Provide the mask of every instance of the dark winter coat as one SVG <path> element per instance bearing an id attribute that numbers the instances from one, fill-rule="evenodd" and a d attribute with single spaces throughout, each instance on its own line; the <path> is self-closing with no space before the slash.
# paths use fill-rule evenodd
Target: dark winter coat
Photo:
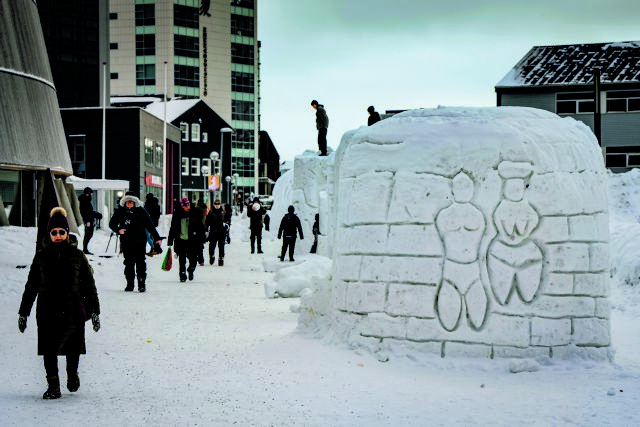
<path id="1" fill-rule="evenodd" d="M 378 112 L 374 111 L 375 112 L 372 112 L 368 118 L 368 126 L 370 126 L 380 121 L 381 119 L 381 118 Z"/>
<path id="2" fill-rule="evenodd" d="M 231 224 L 233 211 L 231 205 L 229 204 L 225 204 L 224 209 L 225 213 L 224 218 L 224 222 L 229 225 Z"/>
<path id="3" fill-rule="evenodd" d="M 319 104 L 316 108 L 316 127 L 319 131 L 319 129 L 324 129 L 328 128 L 329 124 L 329 119 L 327 114 L 324 108 L 324 105 Z"/>
<path id="4" fill-rule="evenodd" d="M 150 196 L 152 197 L 147 196 L 144 207 L 148 214 L 154 226 L 158 227 L 160 215 L 161 215 L 161 211 L 159 201 L 155 196 Z"/>
<path id="5" fill-rule="evenodd" d="M 213 207 L 208 214 L 206 219 L 205 228 L 209 233 L 209 240 L 213 234 L 225 234 L 226 232 L 224 223 L 225 215 L 225 211 L 222 207 L 217 209 Z"/>
<path id="6" fill-rule="evenodd" d="M 85 194 L 81 194 L 78 198 L 79 202 L 79 207 L 81 216 L 84 224 L 90 223 L 93 225 L 95 219 L 101 219 L 103 215 L 95 211 L 91 202 L 91 197 Z"/>
<path id="7" fill-rule="evenodd" d="M 146 230 L 150 233 L 154 242 L 161 239 L 146 210 L 140 206 L 140 202 L 136 197 L 131 197 L 136 200 L 136 205 L 130 209 L 123 206 L 116 209 L 109 223 L 110 230 L 119 235 L 121 247 L 123 251 L 135 246 L 145 248 L 147 241 Z M 125 233 L 120 236 L 119 229 L 125 229 Z"/>
<path id="8" fill-rule="evenodd" d="M 202 246 L 205 241 L 205 230 L 201 215 L 198 209 L 190 209 L 188 213 L 183 208 L 174 211 L 168 237 L 168 245 L 173 247 L 176 254 L 187 253 L 192 250 L 202 249 Z M 189 219 L 188 230 L 188 239 L 184 240 L 180 238 L 181 230 L 181 223 L 182 219 Z"/>
<path id="9" fill-rule="evenodd" d="M 263 224 L 263 215 L 265 215 L 266 211 L 262 206 L 256 211 L 253 210 L 252 204 L 248 206 L 247 215 L 250 219 L 250 229 L 255 231 L 262 230 Z"/>
<path id="10" fill-rule="evenodd" d="M 303 233 L 300 220 L 298 216 L 294 213 L 288 213 L 283 216 L 278 232 L 278 238 L 285 237 L 297 237 L 296 231 L 298 231 L 301 239 L 303 239 Z"/>
<path id="11" fill-rule="evenodd" d="M 83 312 L 83 306 L 87 314 L 100 313 L 99 301 L 91 266 L 82 251 L 77 248 L 77 238 L 70 234 L 69 241 L 55 244 L 47 237 L 44 248 L 36 253 L 32 262 L 19 311 L 20 316 L 29 316 L 34 302 L 37 296 L 36 313 L 36 320 L 38 328 L 38 355 L 51 355 L 86 354 L 84 334 L 85 319 Z"/>

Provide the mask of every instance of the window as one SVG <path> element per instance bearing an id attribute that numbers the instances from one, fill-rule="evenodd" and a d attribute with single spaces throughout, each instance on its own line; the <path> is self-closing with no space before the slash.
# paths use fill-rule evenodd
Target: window
<path id="1" fill-rule="evenodd" d="M 155 78 L 155 65 L 144 64 L 142 65 L 136 65 L 136 86 L 155 86 L 156 83 Z"/>
<path id="2" fill-rule="evenodd" d="M 203 143 L 207 143 L 208 141 L 208 132 L 202 132 L 202 141 Z"/>
<path id="3" fill-rule="evenodd" d="M 560 93 L 556 94 L 556 114 L 572 114 L 593 113 L 595 110 L 594 92 L 578 92 L 576 93 Z"/>
<path id="4" fill-rule="evenodd" d="M 109 13 L 109 19 L 112 20 L 117 20 L 118 18 L 118 13 Z"/>
<path id="5" fill-rule="evenodd" d="M 155 26 L 155 4 L 136 4 L 135 7 L 135 26 Z"/>
<path id="6" fill-rule="evenodd" d="M 250 65 L 254 65 L 254 45 L 247 45 L 236 43 L 231 43 L 231 54 L 233 63 Z"/>
<path id="7" fill-rule="evenodd" d="M 136 56 L 153 56 L 156 54 L 155 41 L 155 34 L 136 34 Z"/>
<path id="8" fill-rule="evenodd" d="M 231 14 L 231 30 L 232 34 L 241 35 L 247 37 L 255 37 L 254 24 L 254 17 L 250 16 L 246 16 L 235 14 Z"/>
<path id="9" fill-rule="evenodd" d="M 145 165 L 149 166 L 153 166 L 154 144 L 153 140 L 150 139 L 145 137 L 144 142 L 144 153 Z"/>
<path id="10" fill-rule="evenodd" d="M 200 176 L 200 159 L 198 158 L 192 158 L 191 161 L 191 175 L 194 176 Z"/>
<path id="11" fill-rule="evenodd" d="M 191 138 L 192 142 L 200 142 L 200 124 L 194 122 L 191 126 Z"/>
<path id="12" fill-rule="evenodd" d="M 163 148 L 161 143 L 157 142 L 156 141 L 155 148 L 155 154 L 154 159 L 155 167 L 158 168 L 162 168 L 163 166 Z"/>
<path id="13" fill-rule="evenodd" d="M 200 78 L 199 75 L 199 68 L 193 66 L 179 65 L 175 64 L 174 67 L 174 81 L 176 86 L 181 86 L 197 88 L 199 87 Z"/>
<path id="14" fill-rule="evenodd" d="M 209 168 L 209 175 L 214 175 L 214 171 L 212 169 L 212 163 L 211 159 L 207 158 L 203 158 L 202 160 L 202 164 L 203 168 L 205 166 Z"/>
<path id="15" fill-rule="evenodd" d="M 640 111 L 640 91 L 636 90 L 627 90 L 625 91 L 609 91 L 606 95 L 606 104 L 607 112 L 633 112 Z"/>
<path id="16" fill-rule="evenodd" d="M 185 6 L 183 5 L 174 4 L 174 26 L 199 29 L 199 9 L 196 7 Z"/>
<path id="17" fill-rule="evenodd" d="M 255 93 L 255 85 L 254 74 L 250 73 L 244 73 L 232 71 L 232 91 L 236 92 L 251 93 Z"/>
<path id="18" fill-rule="evenodd" d="M 188 176 L 189 174 L 189 159 L 185 157 L 183 157 L 182 160 L 182 176 Z"/>
<path id="19" fill-rule="evenodd" d="M 180 123 L 181 135 L 181 140 L 184 141 L 189 141 L 189 127 L 188 123 L 182 122 Z"/>
<path id="20" fill-rule="evenodd" d="M 117 50 L 118 48 L 118 43 L 110 43 L 110 50 Z"/>
<path id="21" fill-rule="evenodd" d="M 250 101 L 244 101 L 232 100 L 232 120 L 254 121 L 254 102 Z"/>
<path id="22" fill-rule="evenodd" d="M 199 38 L 183 35 L 174 34 L 174 53 L 176 56 L 180 56 L 192 58 L 199 58 Z"/>
<path id="23" fill-rule="evenodd" d="M 119 73 L 110 73 L 110 79 L 113 79 L 114 80 L 119 78 Z"/>

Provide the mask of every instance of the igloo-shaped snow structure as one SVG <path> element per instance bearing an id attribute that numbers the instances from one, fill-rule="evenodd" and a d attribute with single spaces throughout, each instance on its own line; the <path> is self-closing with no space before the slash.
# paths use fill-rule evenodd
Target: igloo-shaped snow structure
<path id="1" fill-rule="evenodd" d="M 477 355 L 489 357 L 569 357 L 610 358 L 607 186 L 601 151 L 593 134 L 580 122 L 533 108 L 444 108 L 410 111 L 345 135 L 334 159 L 333 216 L 331 227 L 334 264 L 329 314 L 333 333 L 352 344 L 380 348 L 394 347 L 449 355 Z"/>

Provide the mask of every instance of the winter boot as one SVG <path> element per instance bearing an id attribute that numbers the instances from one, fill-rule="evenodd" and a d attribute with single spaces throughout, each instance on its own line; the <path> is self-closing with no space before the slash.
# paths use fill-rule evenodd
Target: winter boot
<path id="1" fill-rule="evenodd" d="M 67 389 L 71 392 L 75 392 L 79 389 L 80 385 L 79 375 L 76 371 L 76 373 L 68 373 Z"/>
<path id="2" fill-rule="evenodd" d="M 189 281 L 193 281 L 194 279 L 194 271 L 192 270 L 188 270 L 188 275 Z"/>
<path id="3" fill-rule="evenodd" d="M 187 280 L 187 276 L 186 273 L 182 272 L 181 271 L 179 275 L 180 281 L 181 282 L 185 282 Z"/>
<path id="4" fill-rule="evenodd" d="M 146 279 L 138 279 L 138 291 L 142 293 L 146 291 L 145 280 Z"/>
<path id="5" fill-rule="evenodd" d="M 43 399 L 57 399 L 61 397 L 59 377 L 57 376 L 47 376 L 48 388 L 43 395 Z"/>
<path id="6" fill-rule="evenodd" d="M 213 265 L 215 261 L 215 257 L 213 256 L 212 255 L 209 259 L 209 264 L 212 265 Z"/>
<path id="7" fill-rule="evenodd" d="M 224 261 L 223 258 L 219 258 L 218 264 L 219 266 L 223 266 L 224 265 Z"/>
<path id="8" fill-rule="evenodd" d="M 125 291 L 128 292 L 132 292 L 134 289 L 134 282 L 133 278 L 129 279 L 128 277 L 127 280 L 127 284 L 125 288 Z"/>

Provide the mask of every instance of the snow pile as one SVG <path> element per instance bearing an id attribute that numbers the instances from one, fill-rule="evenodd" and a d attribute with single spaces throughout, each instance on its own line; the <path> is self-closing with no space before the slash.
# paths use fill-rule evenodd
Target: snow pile
<path id="1" fill-rule="evenodd" d="M 265 294 L 267 298 L 283 297 L 299 297 L 304 290 L 313 291 L 319 288 L 319 284 L 329 282 L 332 262 L 329 258 L 315 255 L 302 257 L 292 265 L 288 263 L 277 262 L 273 263 L 281 266 L 274 275 L 272 280 L 267 281 L 264 285 L 265 289 Z"/>
<path id="2" fill-rule="evenodd" d="M 346 133 L 337 152 L 327 159 L 307 156 L 296 158 L 291 198 L 313 208 L 324 203 L 330 208 L 324 227 L 335 271 L 331 285 L 331 332 L 353 346 L 392 349 L 405 340 L 424 351 L 447 355 L 477 355 L 487 357 L 567 357 L 610 358 L 609 315 L 607 177 L 598 145 L 588 128 L 579 122 L 530 108 L 443 108 L 405 112 L 374 127 L 365 127 Z M 301 219 L 310 221 L 311 214 L 303 210 Z M 302 312 L 315 311 L 313 303 Z M 318 170 L 326 171 L 326 181 Z"/>

